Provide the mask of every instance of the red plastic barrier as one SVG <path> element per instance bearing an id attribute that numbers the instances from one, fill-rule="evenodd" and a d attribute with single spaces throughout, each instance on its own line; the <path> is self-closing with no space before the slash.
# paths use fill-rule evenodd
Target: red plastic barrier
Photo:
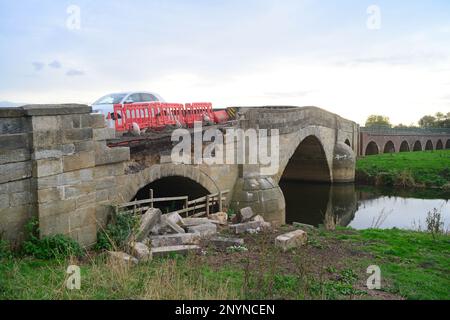
<path id="1" fill-rule="evenodd" d="M 229 120 L 229 116 L 226 110 L 222 110 L 218 111 L 214 111 L 213 113 L 213 117 L 214 123 L 218 124 L 227 122 Z"/>
<path id="2" fill-rule="evenodd" d="M 215 120 L 215 115 L 212 109 L 212 103 L 199 103 L 185 104 L 165 103 L 153 102 L 155 103 L 129 104 L 122 105 L 120 104 L 114 105 L 114 116 L 115 126 L 117 131 L 128 131 L 132 129 L 134 123 L 138 124 L 141 129 L 149 128 L 158 129 L 173 125 L 186 125 L 192 128 L 195 121 L 203 122 L 208 116 L 211 121 Z"/>

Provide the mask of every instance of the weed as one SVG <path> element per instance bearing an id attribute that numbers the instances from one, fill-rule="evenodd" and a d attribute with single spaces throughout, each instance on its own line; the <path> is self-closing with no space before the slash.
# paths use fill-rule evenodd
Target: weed
<path id="1" fill-rule="evenodd" d="M 121 250 L 125 248 L 129 242 L 131 237 L 137 229 L 139 219 L 135 216 L 127 214 L 118 214 L 107 226 L 98 233 L 97 238 L 97 243 L 95 247 L 96 250 Z"/>

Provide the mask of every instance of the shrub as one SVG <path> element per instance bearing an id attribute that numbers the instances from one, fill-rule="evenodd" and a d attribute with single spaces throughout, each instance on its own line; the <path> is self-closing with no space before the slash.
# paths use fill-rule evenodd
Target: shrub
<path id="1" fill-rule="evenodd" d="M 395 186 L 402 187 L 413 187 L 416 185 L 415 180 L 410 171 L 403 171 L 396 175 L 395 180 Z"/>
<path id="2" fill-rule="evenodd" d="M 112 222 L 107 225 L 106 228 L 100 231 L 97 236 L 97 243 L 95 247 L 96 250 L 109 250 L 124 249 L 127 245 L 130 239 L 137 227 L 138 221 L 138 217 L 127 214 L 118 214 Z"/>
<path id="3" fill-rule="evenodd" d="M 39 225 L 37 219 L 33 218 L 25 227 L 27 235 L 27 239 L 23 244 L 23 253 L 39 259 L 49 260 L 50 259 L 63 259 L 72 256 L 80 257 L 84 255 L 84 252 L 80 245 L 74 240 L 64 235 L 58 235 L 45 237 L 41 239 L 39 237 Z"/>
<path id="4" fill-rule="evenodd" d="M 433 238 L 436 238 L 437 235 L 445 233 L 444 232 L 444 221 L 443 223 L 441 212 L 437 209 L 436 208 L 432 210 L 434 211 L 428 212 L 428 214 L 426 220 L 427 227 L 427 231 L 432 234 Z"/>
<path id="5" fill-rule="evenodd" d="M 11 258 L 12 257 L 12 253 L 10 245 L 7 241 L 3 240 L 0 239 L 0 260 L 3 259 Z"/>

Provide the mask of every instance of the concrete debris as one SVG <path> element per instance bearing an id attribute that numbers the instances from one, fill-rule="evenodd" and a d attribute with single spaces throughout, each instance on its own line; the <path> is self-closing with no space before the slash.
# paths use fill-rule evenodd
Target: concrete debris
<path id="1" fill-rule="evenodd" d="M 148 246 L 143 243 L 139 242 L 134 242 L 136 243 L 131 244 L 130 249 L 132 255 L 140 261 L 145 262 L 152 260 L 152 253 Z"/>
<path id="2" fill-rule="evenodd" d="M 195 226 L 189 227 L 188 228 L 188 233 L 199 233 L 202 238 L 209 237 L 214 235 L 217 234 L 217 225 L 216 225 L 212 223 L 207 223 L 209 224 L 203 224 Z"/>
<path id="3" fill-rule="evenodd" d="M 169 246 L 192 245 L 198 245 L 201 239 L 201 235 L 198 233 L 187 233 L 185 234 L 174 234 L 170 235 L 152 236 L 149 239 L 149 244 L 154 248 Z"/>
<path id="4" fill-rule="evenodd" d="M 251 207 L 247 207 L 242 209 L 241 209 L 238 215 L 239 221 L 240 222 L 242 223 L 250 221 L 255 215 Z"/>
<path id="5" fill-rule="evenodd" d="M 201 251 L 200 247 L 196 245 L 183 245 L 179 246 L 169 246 L 154 248 L 152 251 L 153 253 L 153 257 L 158 258 L 165 257 L 169 256 L 173 254 L 186 255 L 190 253 L 196 253 Z"/>
<path id="6" fill-rule="evenodd" d="M 153 228 L 159 223 L 160 223 L 162 214 L 160 209 L 150 209 L 143 215 L 142 215 L 139 229 L 136 237 L 137 241 L 142 241 L 149 236 L 149 235 L 152 231 Z"/>
<path id="7" fill-rule="evenodd" d="M 228 214 L 224 212 L 218 212 L 220 213 L 212 214 L 209 217 L 209 219 L 217 222 L 221 225 L 227 225 L 228 223 Z"/>
<path id="8" fill-rule="evenodd" d="M 248 232 L 255 232 L 251 230 L 258 230 L 259 227 L 260 231 L 263 226 L 263 223 L 259 221 L 252 221 L 250 222 L 242 223 L 238 224 L 230 225 L 230 228 L 232 232 L 236 234 L 240 234 Z"/>
<path id="9" fill-rule="evenodd" d="M 219 249 L 224 250 L 230 247 L 236 247 L 243 246 L 244 244 L 244 239 L 236 238 L 219 237 L 215 237 L 210 240 L 210 243 Z"/>
<path id="10" fill-rule="evenodd" d="M 285 252 L 291 249 L 299 247 L 307 244 L 307 233 L 301 230 L 297 230 L 292 232 L 291 232 L 280 236 L 276 238 L 275 243 L 276 246 L 280 248 Z"/>

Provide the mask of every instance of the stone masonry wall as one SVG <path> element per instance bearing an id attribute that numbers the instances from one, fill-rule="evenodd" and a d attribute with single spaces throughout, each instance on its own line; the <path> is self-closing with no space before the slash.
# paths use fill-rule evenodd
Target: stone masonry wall
<path id="1" fill-rule="evenodd" d="M 34 215 L 39 218 L 41 236 L 60 234 L 68 235 L 83 245 L 88 246 L 96 242 L 97 226 L 103 224 L 110 209 L 109 205 L 116 192 L 116 178 L 124 174 L 124 163 L 130 159 L 129 148 L 119 148 L 109 149 L 106 145 L 106 140 L 114 137 L 115 133 L 114 129 L 106 128 L 103 116 L 90 114 L 92 108 L 82 105 L 47 105 L 43 106 L 27 106 L 11 111 L 0 110 L 0 120 L 4 128 L 11 122 L 24 123 L 22 133 L 12 134 L 3 129 L 0 139 L 1 155 L 9 149 L 15 154 L 24 154 L 24 161 L 5 164 L 1 164 L 0 190 L 6 190 L 10 203 L 2 203 L 0 210 L 0 230 L 4 229 L 8 239 L 20 241 L 24 222 Z M 27 140 L 15 147 L 11 141 L 20 137 Z M 1 191 L 0 199 L 6 198 L 6 192 Z M 21 197 L 22 202 L 12 201 Z M 8 170 L 9 164 L 11 173 L 5 174 Z M 12 113 L 14 118 L 6 117 Z M 20 188 L 17 181 L 21 183 Z"/>

